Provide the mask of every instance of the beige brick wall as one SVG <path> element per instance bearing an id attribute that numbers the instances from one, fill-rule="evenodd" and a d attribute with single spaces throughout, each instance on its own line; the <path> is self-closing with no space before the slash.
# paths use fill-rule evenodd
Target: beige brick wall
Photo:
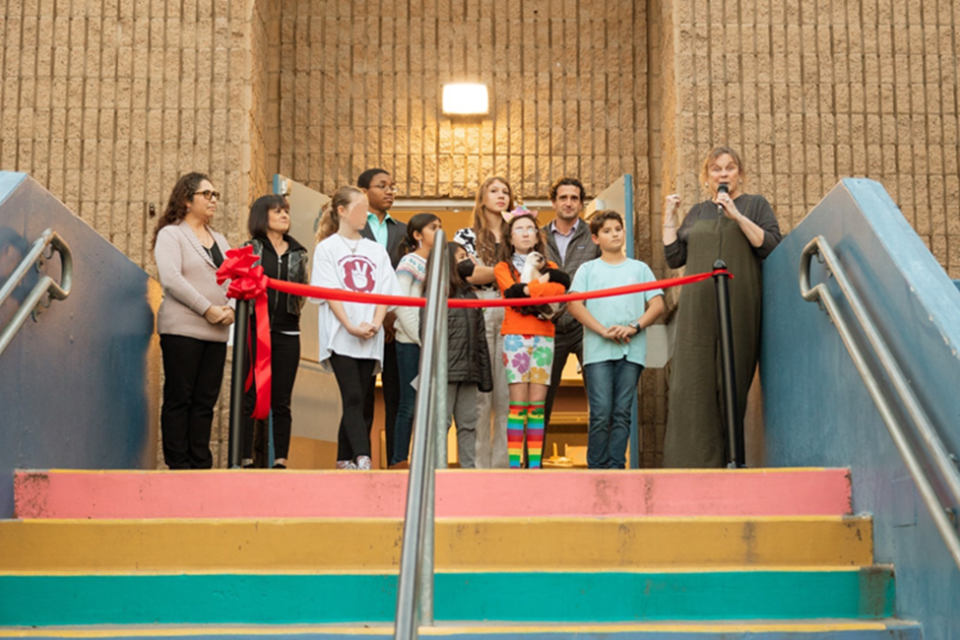
<path id="1" fill-rule="evenodd" d="M 689 202 L 697 200 L 696 166 L 712 144 L 724 142 L 741 149 L 750 174 L 749 191 L 765 194 L 773 204 L 785 231 L 791 229 L 841 177 L 862 176 L 880 181 L 953 279 L 960 278 L 960 183 L 958 179 L 957 40 L 954 33 L 960 19 L 955 2 L 928 0 L 718 0 L 707 3 L 697 0 L 662 1 L 675 47 L 671 84 L 678 97 L 670 115 L 676 120 L 663 135 L 662 148 L 677 150 L 662 179 L 673 183 Z M 659 200 L 653 204 L 656 215 L 661 208 Z"/>
<path id="2" fill-rule="evenodd" d="M 5 3 L 0 11 L 2 86 L 0 90 L 0 169 L 29 172 L 133 260 L 154 274 L 150 244 L 156 221 L 148 215 L 151 203 L 160 215 L 172 186 L 181 173 L 194 170 L 206 171 L 224 195 L 215 225 L 235 244 L 241 239 L 239 232 L 250 199 L 266 187 L 263 101 L 265 80 L 260 53 L 266 43 L 265 11 L 252 0 L 154 0 L 148 3 L 131 0 L 21 0 Z M 225 458 L 226 410 L 218 411 L 214 428 L 214 451 L 222 465 Z"/>
<path id="3" fill-rule="evenodd" d="M 472 197 L 478 183 L 491 174 L 505 174 L 524 197 L 543 197 L 552 179 L 562 174 L 579 175 L 593 194 L 627 171 L 639 178 L 641 194 L 646 193 L 646 5 L 628 0 L 480 0 L 403 3 L 371 1 L 315 1 L 284 2 L 281 16 L 280 171 L 325 192 L 354 181 L 364 168 L 383 165 L 398 179 L 402 195 L 416 197 Z M 492 115 L 476 123 L 462 124 L 440 115 L 441 84 L 457 80 L 480 81 L 491 87 Z"/>

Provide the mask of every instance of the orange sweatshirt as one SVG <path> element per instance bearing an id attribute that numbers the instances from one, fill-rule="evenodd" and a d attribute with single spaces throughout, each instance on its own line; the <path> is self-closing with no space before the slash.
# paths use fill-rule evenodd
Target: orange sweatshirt
<path id="1" fill-rule="evenodd" d="M 555 337 L 555 326 L 552 322 L 538 318 L 534 315 L 523 315 L 515 307 L 506 307 L 504 319 L 501 330 L 501 335 L 533 335 Z M 495 277 L 502 296 L 507 289 L 519 282 L 515 269 L 506 262 L 499 262 L 495 267 Z M 532 298 L 561 295 L 565 293 L 565 289 L 562 284 L 553 282 L 543 283 L 535 281 L 526 285 L 529 289 Z M 558 268 L 556 264 L 548 261 L 547 266 L 551 269 Z"/>

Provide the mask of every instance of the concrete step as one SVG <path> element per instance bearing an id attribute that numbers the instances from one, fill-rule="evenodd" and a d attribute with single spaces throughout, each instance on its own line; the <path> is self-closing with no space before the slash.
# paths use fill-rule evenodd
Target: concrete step
<path id="1" fill-rule="evenodd" d="M 774 621 L 651 622 L 647 623 L 565 624 L 480 623 L 466 624 L 439 623 L 419 630 L 420 637 L 441 637 L 445 640 L 569 640 L 574 637 L 578 640 L 907 640 L 922 640 L 921 624 L 896 619 L 874 620 L 824 619 L 812 621 L 794 619 Z M 262 640 L 356 640 L 359 635 L 374 640 L 388 640 L 394 636 L 392 624 L 367 624 L 361 626 L 339 625 L 144 625 L 25 628 L 0 628 L 0 640 L 23 638 L 31 640 L 71 640 L 77 638 L 111 640 L 145 640 L 149 638 L 175 638 L 179 640 L 208 640 L 225 637 Z"/>
<path id="2" fill-rule="evenodd" d="M 585 623 L 589 624 L 666 620 L 693 621 L 803 619 L 887 619 L 893 615 L 895 591 L 893 571 L 890 567 L 820 568 L 805 570 L 743 570 L 631 571 L 438 572 L 435 577 L 435 619 L 442 621 L 475 621 Z M 396 603 L 396 575 L 380 573 L 227 573 L 219 574 L 63 575 L 0 575 L 0 624 L 15 626 L 161 624 L 281 624 L 388 623 L 394 619 Z"/>
<path id="3" fill-rule="evenodd" d="M 437 473 L 437 513 L 439 517 L 612 516 L 715 516 L 844 515 L 851 514 L 851 485 L 847 469 L 808 469 L 585 471 L 554 470 L 537 472 L 448 470 Z M 83 471 L 17 471 L 15 479 L 16 518 L 230 518 L 311 517 L 403 518 L 408 472 L 307 471 Z"/>
<path id="4" fill-rule="evenodd" d="M 873 562 L 871 518 L 855 516 L 764 516 L 760 517 L 632 518 L 478 518 L 437 520 L 436 563 L 441 568 L 528 569 L 597 569 L 634 567 L 868 565 Z M 0 571 L 111 572 L 115 571 L 324 570 L 389 570 L 399 566 L 403 526 L 401 519 L 190 519 L 155 520 L 29 520 L 0 522 Z"/>

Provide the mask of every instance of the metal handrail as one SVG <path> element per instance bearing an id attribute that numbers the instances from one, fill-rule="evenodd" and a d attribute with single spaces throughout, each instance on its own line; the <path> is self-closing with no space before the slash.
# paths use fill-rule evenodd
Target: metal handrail
<path id="1" fill-rule="evenodd" d="M 960 536 L 948 515 L 955 505 L 960 505 L 960 475 L 932 424 L 846 275 L 831 247 L 823 236 L 817 236 L 806 245 L 801 256 L 800 267 L 800 291 L 805 301 L 821 302 L 835 325 L 889 431 L 894 442 L 956 564 L 960 568 Z M 810 263 L 815 254 L 833 276 L 850 305 L 854 315 L 915 426 L 927 458 L 934 465 L 953 504 L 945 505 L 933 485 L 880 386 L 827 286 L 822 282 L 810 288 Z"/>
<path id="2" fill-rule="evenodd" d="M 52 299 L 65 300 L 69 295 L 72 287 L 73 269 L 72 253 L 67 243 L 49 227 L 40 235 L 0 290 L 0 306 L 6 301 L 21 282 L 35 263 L 42 258 L 47 246 L 51 246 L 61 255 L 61 282 L 57 283 L 52 277 L 45 275 L 36 283 L 8 324 L 0 333 L 0 354 L 1 356 L 16 334 L 36 308 L 44 294 L 49 294 Z"/>
<path id="3" fill-rule="evenodd" d="M 430 259 L 433 266 L 426 288 L 427 305 L 425 313 L 417 399 L 399 575 L 395 631 L 395 640 L 414 640 L 420 625 L 433 626 L 434 556 L 435 468 L 446 467 L 446 437 L 440 437 L 441 430 L 445 435 L 447 420 L 447 308 L 449 273 L 445 236 L 442 230 L 437 230 Z M 419 624 L 417 618 L 419 604 Z"/>

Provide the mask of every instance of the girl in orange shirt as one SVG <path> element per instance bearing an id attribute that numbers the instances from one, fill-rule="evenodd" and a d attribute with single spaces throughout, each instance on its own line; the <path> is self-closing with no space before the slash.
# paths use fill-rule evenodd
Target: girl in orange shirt
<path id="1" fill-rule="evenodd" d="M 504 337 L 502 357 L 506 371 L 510 400 L 507 429 L 510 468 L 520 468 L 526 427 L 529 468 L 540 468 L 544 429 L 544 403 L 550 382 L 553 357 L 555 328 L 552 322 L 539 316 L 535 306 L 506 307 L 501 333 Z M 539 277 L 527 283 L 520 282 L 520 275 L 529 254 L 535 251 L 544 256 L 546 244 L 536 223 L 536 213 L 521 206 L 503 214 L 505 226 L 498 256 L 500 260 L 493 271 L 503 298 L 537 298 L 563 294 L 570 285 L 570 277 L 558 269 L 555 263 L 547 262 L 545 272 Z"/>

